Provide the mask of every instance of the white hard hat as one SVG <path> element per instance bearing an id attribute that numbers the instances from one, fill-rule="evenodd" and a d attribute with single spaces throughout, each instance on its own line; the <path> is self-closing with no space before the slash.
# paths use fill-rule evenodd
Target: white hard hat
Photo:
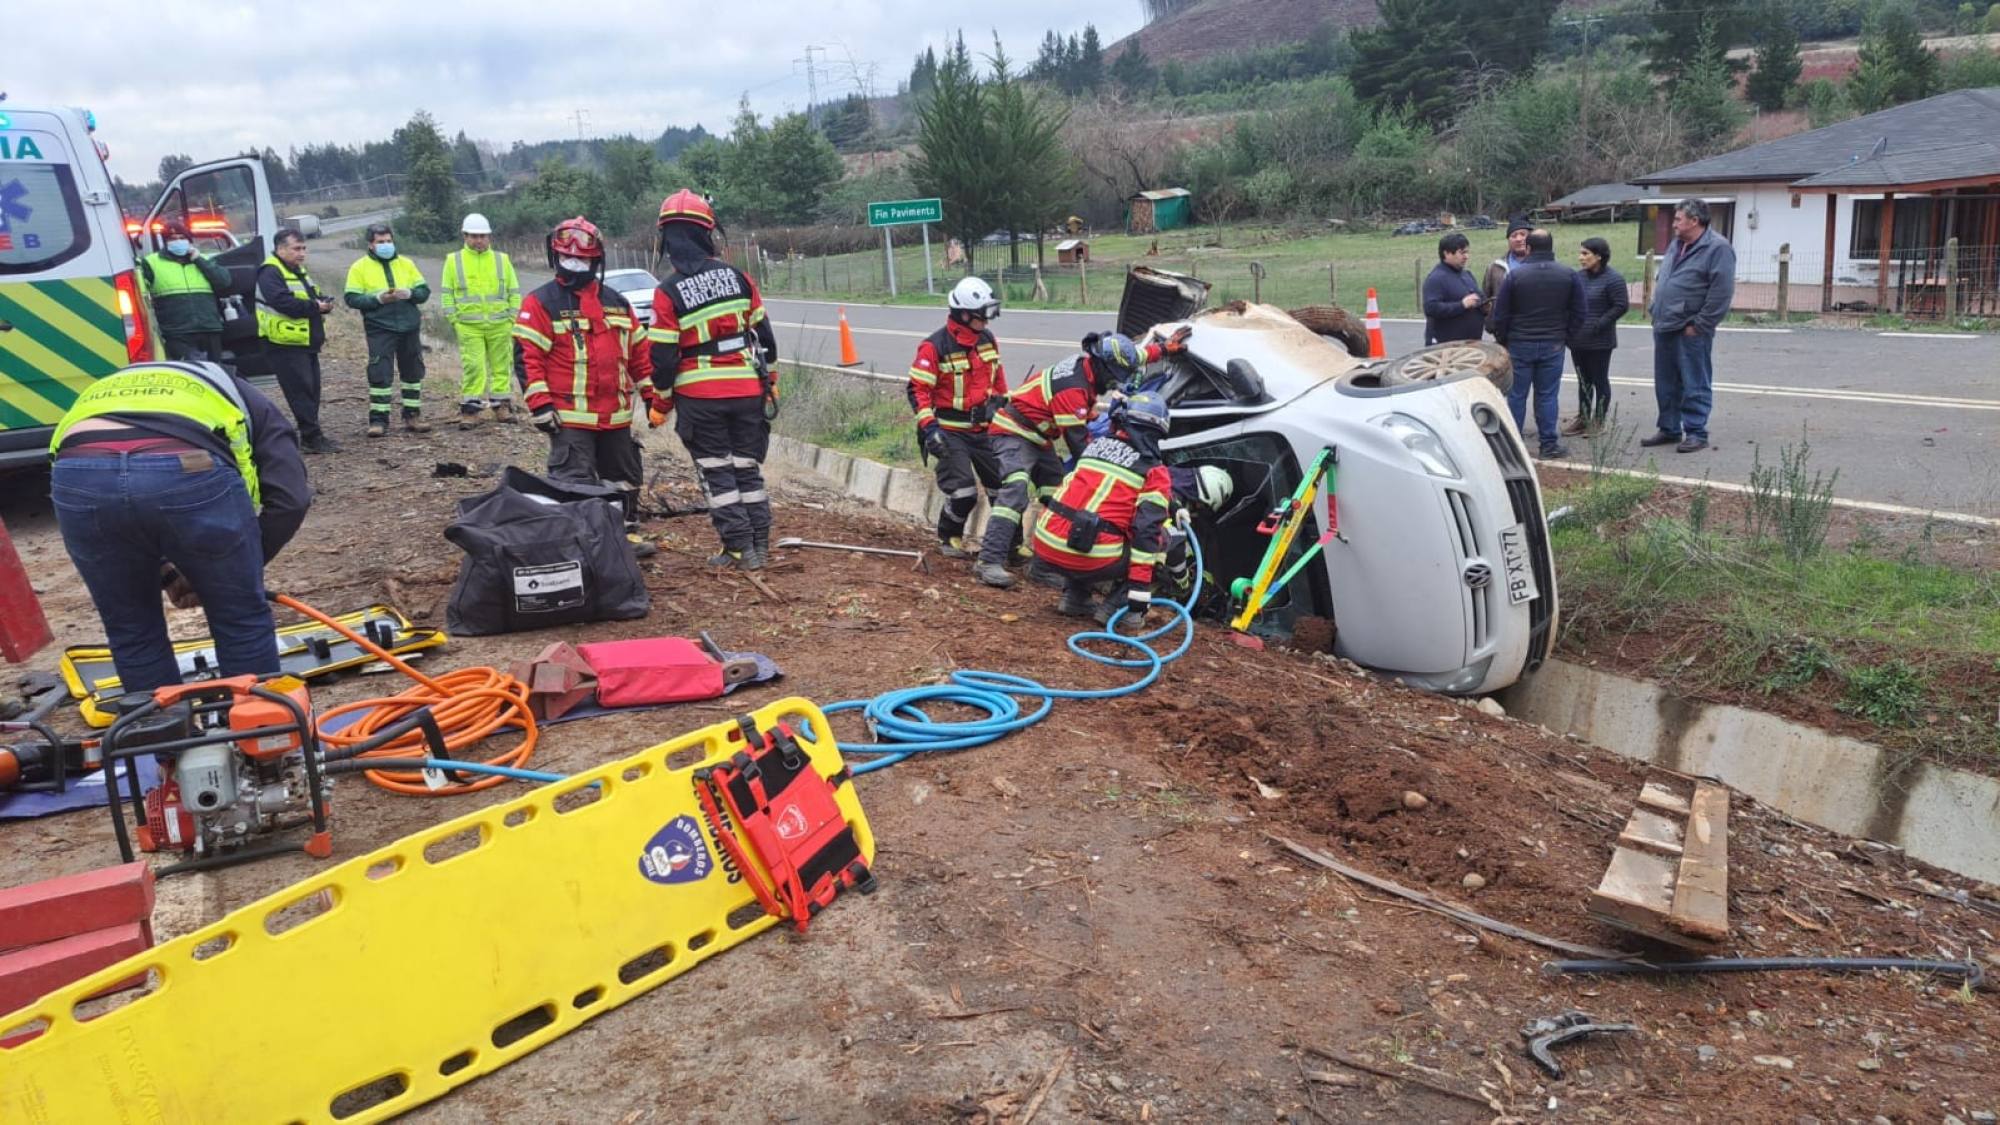
<path id="1" fill-rule="evenodd" d="M 948 306 L 951 310 L 968 312 L 990 321 L 1000 316 L 1000 302 L 988 283 L 976 276 L 968 276 L 959 281 L 952 290 L 948 299 Z"/>
<path id="2" fill-rule="evenodd" d="M 1233 493 L 1233 479 L 1226 470 L 1218 466 L 1204 465 L 1197 468 L 1197 500 L 1211 511 L 1220 511 L 1229 501 Z"/>
<path id="3" fill-rule="evenodd" d="M 461 229 L 463 234 L 482 235 L 488 235 L 492 234 L 492 228 L 486 217 L 480 213 L 470 213 L 464 218 Z"/>

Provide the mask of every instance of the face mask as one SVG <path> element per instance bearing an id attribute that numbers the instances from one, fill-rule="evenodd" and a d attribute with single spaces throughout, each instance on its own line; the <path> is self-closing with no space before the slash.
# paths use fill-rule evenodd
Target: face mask
<path id="1" fill-rule="evenodd" d="M 375 253 L 379 258 L 386 259 L 393 258 L 396 253 L 396 248 L 394 242 L 377 243 L 373 248 Z"/>
<path id="2" fill-rule="evenodd" d="M 558 268 L 566 272 L 575 273 L 587 273 L 592 271 L 592 264 L 589 260 L 570 256 L 563 256 L 558 259 Z"/>
<path id="3" fill-rule="evenodd" d="M 177 256 L 187 256 L 191 250 L 191 242 L 186 239 L 174 239 L 167 242 L 166 247 L 168 253 Z"/>

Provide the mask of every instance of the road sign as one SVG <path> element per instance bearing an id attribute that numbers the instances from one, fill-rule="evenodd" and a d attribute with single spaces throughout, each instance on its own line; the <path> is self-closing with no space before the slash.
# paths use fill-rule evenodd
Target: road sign
<path id="1" fill-rule="evenodd" d="M 942 221 L 942 206 L 939 198 L 877 202 L 869 203 L 869 226 L 876 227 L 916 224 L 937 223 Z"/>

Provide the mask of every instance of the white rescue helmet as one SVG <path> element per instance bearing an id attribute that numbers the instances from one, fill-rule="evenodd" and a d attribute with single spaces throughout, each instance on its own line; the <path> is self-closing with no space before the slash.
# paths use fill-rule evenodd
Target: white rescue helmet
<path id="1" fill-rule="evenodd" d="M 977 276 L 968 276 L 959 281 L 952 290 L 948 299 L 948 307 L 952 313 L 978 317 L 990 321 L 998 318 L 1001 312 L 1000 302 L 989 284 Z"/>
<path id="2" fill-rule="evenodd" d="M 1218 466 L 1204 465 L 1197 468 L 1196 476 L 1198 501 L 1212 512 L 1219 512 L 1228 504 L 1233 493 L 1233 479 L 1226 470 Z"/>
<path id="3" fill-rule="evenodd" d="M 464 218 L 461 229 L 463 234 L 474 235 L 492 235 L 492 228 L 487 218 L 482 213 L 469 213 Z"/>

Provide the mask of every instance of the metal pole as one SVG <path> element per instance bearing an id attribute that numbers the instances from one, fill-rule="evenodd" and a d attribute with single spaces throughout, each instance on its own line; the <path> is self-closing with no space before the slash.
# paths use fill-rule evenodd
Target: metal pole
<path id="1" fill-rule="evenodd" d="M 883 226 L 885 261 L 885 267 L 889 296 L 893 299 L 897 294 L 891 233 L 893 228 L 889 226 Z"/>
<path id="2" fill-rule="evenodd" d="M 927 294 L 934 296 L 935 292 L 932 264 L 931 248 L 928 236 L 928 223 L 924 223 L 921 228 L 922 232 L 926 272 L 926 288 Z"/>

